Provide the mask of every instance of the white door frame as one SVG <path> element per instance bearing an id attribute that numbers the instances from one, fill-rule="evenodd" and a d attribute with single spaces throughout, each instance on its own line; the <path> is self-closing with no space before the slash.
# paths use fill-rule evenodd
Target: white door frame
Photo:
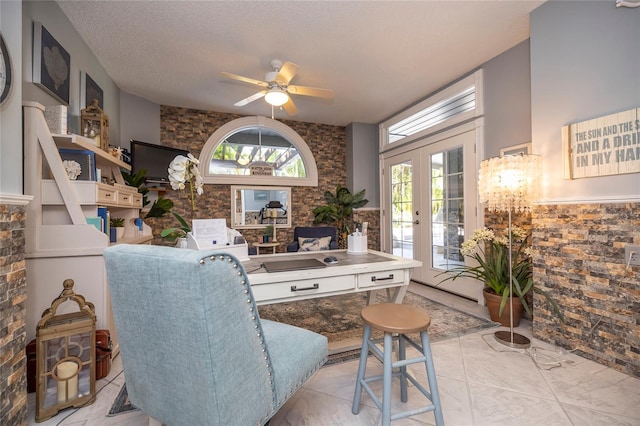
<path id="1" fill-rule="evenodd" d="M 422 171 L 430 170 L 429 158 L 430 154 L 449 149 L 448 145 L 452 139 L 470 132 L 474 132 L 473 136 L 475 153 L 465 146 L 465 159 L 464 170 L 473 172 L 474 179 L 465 178 L 465 235 L 470 236 L 476 228 L 483 226 L 484 220 L 483 209 L 477 197 L 477 172 L 481 158 L 483 158 L 483 119 L 479 118 L 442 133 L 428 137 L 397 149 L 384 152 L 379 157 L 380 166 L 381 210 L 381 250 L 388 253 L 393 253 L 390 217 L 390 181 L 389 172 L 391 165 L 410 158 L 413 164 L 413 188 L 414 204 L 413 208 L 414 220 L 420 220 L 420 227 L 423 231 L 421 238 L 416 239 L 414 233 L 414 258 L 423 262 L 423 266 L 420 271 L 414 271 L 412 278 L 421 282 L 474 299 L 483 305 L 482 290 L 483 285 L 475 281 L 464 282 L 460 279 L 439 284 L 440 280 L 434 281 L 434 271 L 431 267 L 431 219 L 422 213 L 429 211 L 431 198 L 430 187 L 422 188 L 424 179 Z M 420 211 L 422 219 L 415 215 L 415 211 Z M 457 291 L 462 287 L 464 291 Z"/>

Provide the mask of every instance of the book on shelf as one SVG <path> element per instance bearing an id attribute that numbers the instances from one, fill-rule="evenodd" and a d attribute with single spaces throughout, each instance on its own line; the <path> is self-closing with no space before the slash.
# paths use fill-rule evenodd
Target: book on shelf
<path id="1" fill-rule="evenodd" d="M 59 148 L 59 151 L 62 161 L 75 161 L 81 166 L 81 172 L 77 179 L 78 180 L 84 180 L 97 181 L 96 175 L 95 152 L 88 150 L 73 149 L 65 148 Z"/>
<path id="2" fill-rule="evenodd" d="M 87 224 L 95 226 L 99 231 L 104 232 L 103 229 L 103 221 L 102 217 L 86 217 Z"/>

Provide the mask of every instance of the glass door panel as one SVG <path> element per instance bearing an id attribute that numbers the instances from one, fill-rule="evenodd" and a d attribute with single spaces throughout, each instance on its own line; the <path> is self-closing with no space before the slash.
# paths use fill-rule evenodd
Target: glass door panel
<path id="1" fill-rule="evenodd" d="M 392 252 L 394 255 L 414 259 L 413 222 L 413 168 L 412 161 L 408 161 L 392 165 L 390 169 L 391 181 L 391 206 Z"/>

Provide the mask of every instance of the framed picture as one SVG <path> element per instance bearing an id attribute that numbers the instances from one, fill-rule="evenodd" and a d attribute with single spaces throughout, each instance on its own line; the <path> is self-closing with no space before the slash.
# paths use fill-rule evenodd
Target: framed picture
<path id="1" fill-rule="evenodd" d="M 254 193 L 254 201 L 265 201 L 268 199 L 268 195 L 269 191 L 265 190 L 255 190 Z"/>
<path id="2" fill-rule="evenodd" d="M 103 99 L 103 91 L 95 81 L 86 72 L 82 71 L 80 81 L 81 79 L 81 90 L 80 103 L 81 109 L 85 108 L 90 105 L 94 99 L 98 99 L 98 105 L 100 109 L 104 110 Z"/>
<path id="3" fill-rule="evenodd" d="M 527 155 L 532 153 L 531 142 L 527 143 L 513 146 L 501 149 L 500 152 L 500 156 L 515 155 Z"/>
<path id="4" fill-rule="evenodd" d="M 70 55 L 46 29 L 40 22 L 34 22 L 33 71 L 33 82 L 66 105 L 69 105 L 70 87 Z"/>

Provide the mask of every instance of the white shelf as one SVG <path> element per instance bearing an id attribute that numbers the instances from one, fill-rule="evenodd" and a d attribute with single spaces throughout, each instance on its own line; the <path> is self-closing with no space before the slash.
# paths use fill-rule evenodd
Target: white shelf
<path id="1" fill-rule="evenodd" d="M 109 153 L 97 147 L 92 139 L 81 136 L 80 135 L 72 134 L 62 135 L 58 134 L 52 136 L 56 144 L 60 148 L 64 148 L 90 150 L 95 153 L 97 163 L 105 162 L 112 166 L 119 167 L 128 171 L 131 171 L 131 166 L 116 158 Z"/>
<path id="2" fill-rule="evenodd" d="M 114 346 L 114 355 L 118 352 L 117 335 L 111 312 L 110 298 L 103 255 L 104 249 L 110 246 L 109 236 L 92 225 L 87 224 L 87 217 L 97 217 L 98 206 L 107 206 L 111 212 L 111 217 L 121 217 L 125 219 L 125 236 L 117 243 L 148 244 L 153 238 L 151 228 L 144 223 L 142 235 L 138 235 L 138 227 L 133 223 L 140 213 L 141 197 L 136 188 L 127 188 L 121 174 L 122 169 L 130 171 L 130 166 L 96 146 L 93 140 L 79 135 L 52 135 L 44 118 L 44 106 L 34 102 L 24 102 L 24 178 L 25 194 L 33 195 L 33 201 L 27 205 L 25 257 L 27 264 L 27 308 L 26 327 L 27 339 L 31 340 L 35 335 L 35 329 L 42 313 L 60 293 L 63 281 L 68 278 L 74 279 L 74 290 L 94 305 L 98 329 L 109 329 Z M 79 180 L 69 181 L 59 153 L 60 148 L 88 150 L 94 153 L 96 166 L 102 170 L 102 176 L 113 179 L 116 183 L 108 185 L 100 182 Z"/>

